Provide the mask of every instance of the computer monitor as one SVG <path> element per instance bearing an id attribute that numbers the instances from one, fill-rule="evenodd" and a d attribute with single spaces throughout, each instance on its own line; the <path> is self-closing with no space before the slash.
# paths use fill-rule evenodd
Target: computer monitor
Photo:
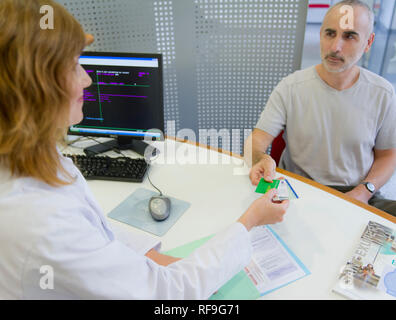
<path id="1" fill-rule="evenodd" d="M 113 137 L 117 139 L 83 151 L 98 153 L 114 148 L 125 149 L 133 149 L 143 155 L 146 144 L 141 141 L 146 137 L 152 140 L 163 140 L 164 124 L 163 99 L 162 54 L 123 53 L 107 52 L 83 52 L 79 59 L 80 63 L 92 80 L 92 85 L 84 90 L 84 103 L 83 108 L 84 118 L 79 124 L 73 125 L 69 128 L 69 134 L 105 137 Z"/>

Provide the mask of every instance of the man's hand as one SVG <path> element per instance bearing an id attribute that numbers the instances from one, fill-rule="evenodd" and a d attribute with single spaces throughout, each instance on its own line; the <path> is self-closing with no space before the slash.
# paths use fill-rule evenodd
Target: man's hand
<path id="1" fill-rule="evenodd" d="M 258 185 L 259 181 L 263 177 L 265 181 L 270 182 L 274 179 L 275 179 L 276 173 L 276 162 L 273 160 L 271 156 L 267 154 L 263 156 L 261 160 L 254 165 L 250 171 L 249 178 L 250 176 L 251 183 L 254 185 Z"/>
<path id="2" fill-rule="evenodd" d="M 286 211 L 289 206 L 289 200 L 286 200 L 279 203 L 274 203 L 273 199 L 276 194 L 276 189 L 270 189 L 265 195 L 259 198 L 253 202 L 247 210 L 240 218 L 238 222 L 242 223 L 247 229 L 249 231 L 253 227 L 262 225 L 273 224 L 283 221 L 283 217 Z"/>
<path id="3" fill-rule="evenodd" d="M 368 200 L 374 195 L 368 191 L 364 185 L 360 184 L 359 185 L 350 191 L 345 193 L 345 195 L 346 195 L 357 200 L 366 204 L 368 204 Z"/>

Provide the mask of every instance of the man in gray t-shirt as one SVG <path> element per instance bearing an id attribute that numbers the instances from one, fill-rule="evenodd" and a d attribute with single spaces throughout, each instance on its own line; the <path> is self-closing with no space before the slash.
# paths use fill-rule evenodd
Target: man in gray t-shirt
<path id="1" fill-rule="evenodd" d="M 245 145 L 245 159 L 251 166 L 250 179 L 255 186 L 263 176 L 268 182 L 274 178 L 276 165 L 273 159 L 265 152 L 276 136 L 283 130 L 286 147 L 279 162 L 280 167 L 345 192 L 351 197 L 396 215 L 396 201 L 382 200 L 377 192 L 389 179 L 396 169 L 396 96 L 392 85 L 381 77 L 356 65 L 363 54 L 369 50 L 374 40 L 372 11 L 362 1 L 341 1 L 331 8 L 326 15 L 321 28 L 320 39 L 322 64 L 298 71 L 283 79 L 274 90 L 252 134 Z M 347 25 L 345 18 L 345 5 L 352 7 L 353 25 Z"/>

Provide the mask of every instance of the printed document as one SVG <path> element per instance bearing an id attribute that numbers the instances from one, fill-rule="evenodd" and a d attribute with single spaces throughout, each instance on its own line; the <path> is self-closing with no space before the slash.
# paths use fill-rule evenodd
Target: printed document
<path id="1" fill-rule="evenodd" d="M 245 268 L 245 272 L 252 281 L 261 295 L 271 292 L 275 289 L 306 276 L 309 272 L 298 260 L 286 246 L 282 242 L 278 236 L 268 226 L 261 226 L 252 229 L 250 232 L 253 249 L 253 257 L 249 265 Z"/>
<path id="2" fill-rule="evenodd" d="M 251 229 L 250 233 L 253 249 L 253 256 L 250 264 L 231 279 L 225 284 L 214 294 L 210 298 L 210 300 L 233 300 L 256 299 L 305 276 L 311 274 L 308 270 L 279 237 L 269 226 L 262 226 Z M 195 241 L 165 252 L 166 254 L 178 257 L 185 257 L 212 237 L 210 236 Z"/>

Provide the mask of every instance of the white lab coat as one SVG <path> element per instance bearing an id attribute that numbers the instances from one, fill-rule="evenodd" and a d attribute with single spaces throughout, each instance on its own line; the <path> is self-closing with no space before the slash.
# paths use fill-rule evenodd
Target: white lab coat
<path id="1" fill-rule="evenodd" d="M 187 258 L 174 263 L 166 267 L 158 265 L 144 255 L 148 250 L 160 244 L 151 237 L 134 236 L 126 243 L 113 233 L 102 211 L 95 201 L 82 175 L 69 159 L 63 158 L 61 163 L 77 180 L 71 185 L 55 188 L 32 178 L 12 178 L 7 170 L 0 168 L 0 299 L 206 299 L 222 285 L 249 263 L 252 251 L 249 234 L 242 224 L 235 223 L 214 237 Z"/>

